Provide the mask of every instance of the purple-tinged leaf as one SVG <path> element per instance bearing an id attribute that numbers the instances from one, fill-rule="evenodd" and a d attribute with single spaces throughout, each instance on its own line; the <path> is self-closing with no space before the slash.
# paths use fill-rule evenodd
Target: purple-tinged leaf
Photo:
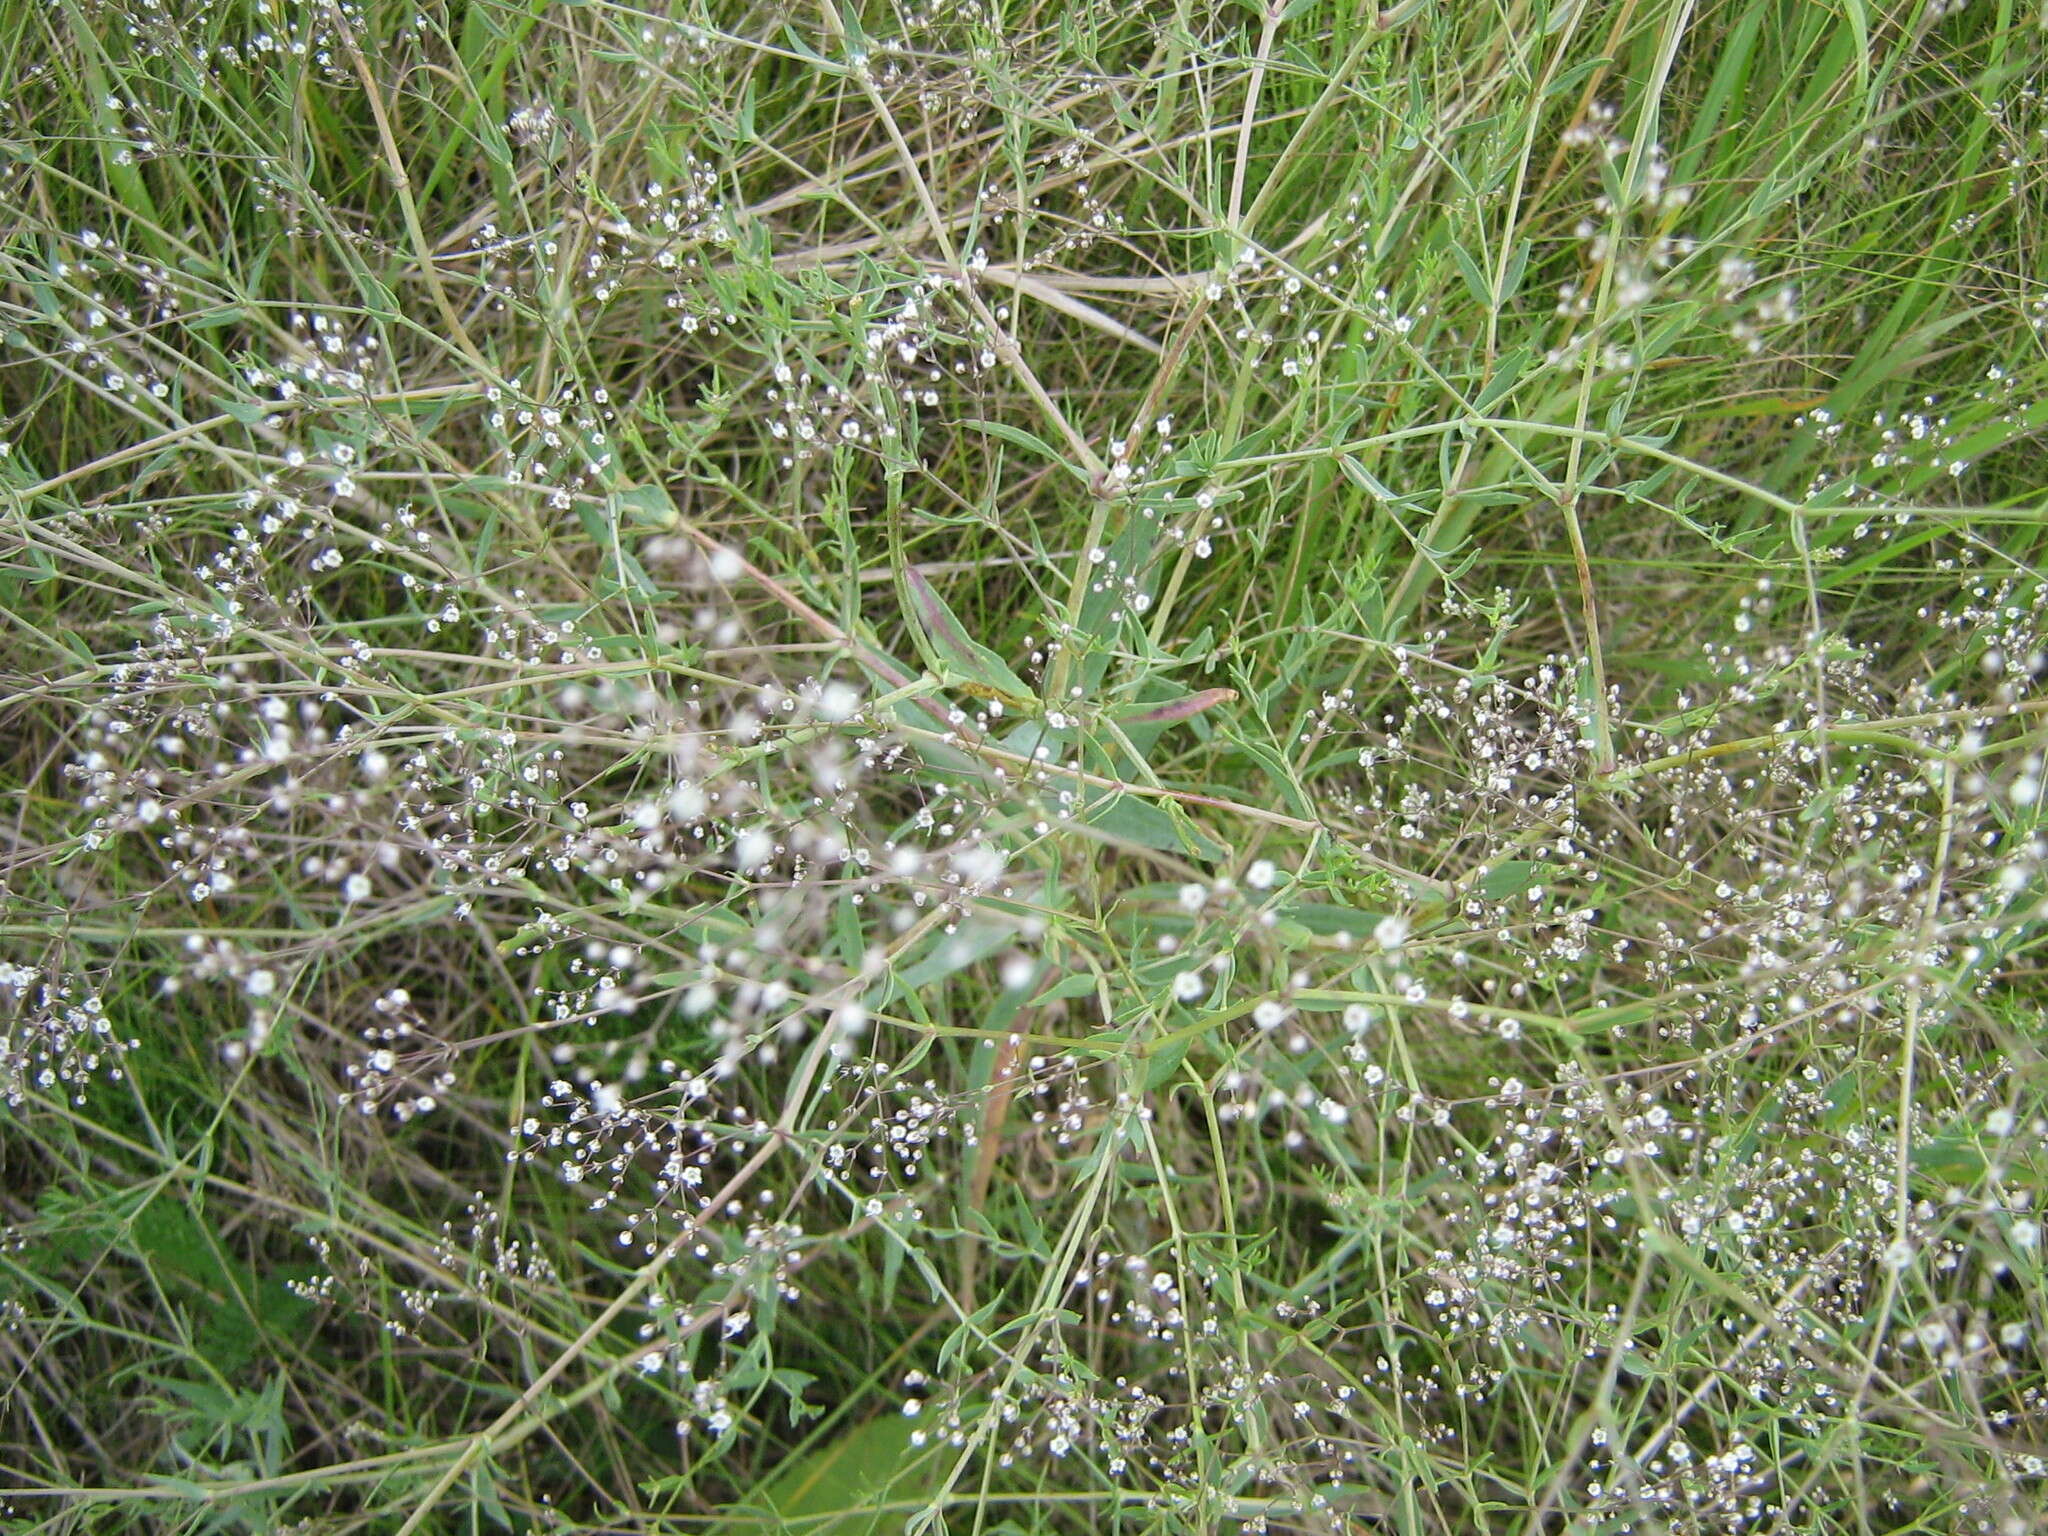
<path id="1" fill-rule="evenodd" d="M 1234 701 L 1239 697 L 1235 689 L 1215 688 L 1192 694 L 1170 702 L 1117 716 L 1119 723 L 1140 725 L 1173 723 L 1190 718 L 1216 706 Z"/>

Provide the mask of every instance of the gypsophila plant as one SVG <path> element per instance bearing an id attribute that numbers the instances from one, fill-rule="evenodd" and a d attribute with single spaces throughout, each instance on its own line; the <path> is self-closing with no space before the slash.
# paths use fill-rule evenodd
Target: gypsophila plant
<path id="1" fill-rule="evenodd" d="M 2048 1528 L 2048 1079 L 2043 1066 L 2048 636 L 2042 39 L 2009 5 L 1307 4 L 427 4 L 69 0 L 0 10 L 0 748 L 0 1514 L 29 1531 L 1538 1533 L 2025 1533 Z"/>

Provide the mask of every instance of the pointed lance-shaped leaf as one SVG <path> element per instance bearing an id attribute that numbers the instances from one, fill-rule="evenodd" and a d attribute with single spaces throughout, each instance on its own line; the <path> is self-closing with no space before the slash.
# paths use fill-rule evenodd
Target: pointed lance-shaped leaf
<path id="1" fill-rule="evenodd" d="M 1119 713 L 1114 717 L 1119 724 L 1147 725 L 1172 723 L 1188 719 L 1217 706 L 1235 701 L 1239 696 L 1235 690 L 1215 687 L 1165 703 Z"/>

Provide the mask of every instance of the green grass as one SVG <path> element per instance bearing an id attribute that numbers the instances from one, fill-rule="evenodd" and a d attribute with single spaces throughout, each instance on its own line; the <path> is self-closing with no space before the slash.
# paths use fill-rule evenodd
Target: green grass
<path id="1" fill-rule="evenodd" d="M 2024 1532 L 2043 1528 L 2048 1381 L 2038 1206 L 2048 1164 L 2043 989 L 2048 142 L 2039 23 L 2019 6 L 1798 1 L 1117 7 L 1088 0 L 950 6 L 117 4 L 0 5 L 0 911 L 0 1519 L 21 1532 L 1466 1532 Z"/>

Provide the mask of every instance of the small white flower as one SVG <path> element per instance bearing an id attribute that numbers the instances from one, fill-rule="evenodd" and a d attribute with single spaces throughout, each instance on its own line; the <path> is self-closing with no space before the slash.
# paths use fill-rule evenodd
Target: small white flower
<path id="1" fill-rule="evenodd" d="M 736 868 L 743 872 L 751 872 L 768 863 L 774 852 L 774 838 L 765 830 L 757 827 L 744 830 L 735 841 L 733 857 Z"/>
<path id="2" fill-rule="evenodd" d="M 1277 877 L 1277 868 L 1271 859 L 1259 859 L 1250 865 L 1244 876 L 1245 883 L 1252 888 L 1260 890 L 1270 889 Z"/>
<path id="3" fill-rule="evenodd" d="M 1396 914 L 1390 914 L 1379 921 L 1374 930 L 1375 940 L 1382 949 L 1390 951 L 1398 950 L 1405 944 L 1410 932 L 1410 925 L 1406 917 Z"/>
<path id="4" fill-rule="evenodd" d="M 826 684 L 820 693 L 815 712 L 819 718 L 827 722 L 838 723 L 849 719 L 860 709 L 862 700 L 859 691 L 850 684 L 836 680 Z"/>

